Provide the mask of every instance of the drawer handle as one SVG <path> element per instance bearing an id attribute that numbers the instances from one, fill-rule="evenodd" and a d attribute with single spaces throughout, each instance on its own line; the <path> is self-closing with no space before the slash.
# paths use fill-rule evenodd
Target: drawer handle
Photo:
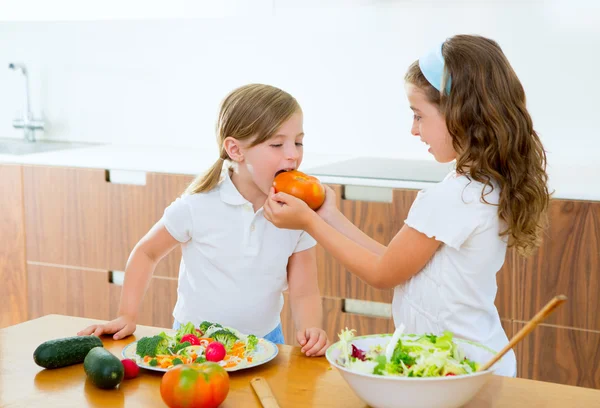
<path id="1" fill-rule="evenodd" d="M 108 279 L 109 283 L 119 286 L 123 286 L 123 284 L 125 277 L 125 272 L 123 271 L 109 271 L 108 274 Z"/>
<path id="2" fill-rule="evenodd" d="M 383 318 L 392 318 L 392 305 L 388 303 L 350 299 L 344 299 L 342 303 L 342 312 L 347 313 Z"/>
<path id="3" fill-rule="evenodd" d="M 105 172 L 105 176 L 106 182 L 117 184 L 142 185 L 146 185 L 146 172 L 142 171 L 118 170 L 110 170 L 106 169 Z"/>
<path id="4" fill-rule="evenodd" d="M 365 201 L 374 202 L 393 203 L 393 188 L 365 186 L 345 185 L 343 188 L 342 199 L 347 200 Z"/>

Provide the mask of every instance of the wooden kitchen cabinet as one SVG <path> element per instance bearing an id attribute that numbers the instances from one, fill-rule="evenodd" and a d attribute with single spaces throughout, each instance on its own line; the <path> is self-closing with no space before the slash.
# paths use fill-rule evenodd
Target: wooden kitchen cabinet
<path id="1" fill-rule="evenodd" d="M 27 267 L 30 319 L 41 317 L 48 314 L 63 314 L 71 316 L 84 317 L 109 320 L 115 317 L 118 308 L 120 295 L 120 287 L 109 283 L 108 276 L 108 271 L 88 270 L 71 267 L 41 265 L 29 263 Z"/>
<path id="2" fill-rule="evenodd" d="M 0 272 L 4 285 L 0 286 L 0 299 L 8 299 L 9 307 L 0 312 L 0 327 L 47 314 L 56 313 L 109 320 L 116 316 L 122 287 L 109 283 L 109 271 L 124 270 L 128 256 L 136 243 L 162 215 L 164 210 L 192 180 L 192 176 L 147 173 L 145 186 L 110 183 L 105 170 L 36 166 L 0 165 L 0 184 L 3 194 L 0 204 Z M 554 294 L 565 293 L 570 299 L 517 347 L 518 376 L 527 378 L 600 388 L 599 372 L 600 320 L 598 295 L 600 287 L 600 202 L 551 200 L 550 227 L 539 250 L 526 260 L 509 248 L 504 266 L 497 276 L 498 292 L 496 303 L 508 336 L 514 335 Z M 337 341 L 337 334 L 345 327 L 357 329 L 358 334 L 393 332 L 393 319 L 344 311 L 348 300 L 391 303 L 394 291 L 373 289 L 348 272 L 317 244 L 318 279 L 323 299 L 324 327 L 332 341 Z M 393 189 L 391 203 L 349 199 L 343 186 L 335 185 L 339 208 L 352 222 L 378 242 L 387 244 L 400 229 L 417 194 L 417 190 Z M 173 320 L 171 314 L 176 301 L 177 278 L 181 252 L 177 249 L 160 263 L 152 280 L 140 311 L 139 323 L 170 328 Z M 286 303 L 282 312 L 282 324 L 287 344 L 297 344 L 286 293 Z"/>
<path id="3" fill-rule="evenodd" d="M 163 215 L 164 211 L 175 199 L 181 195 L 193 179 L 193 176 L 169 174 L 146 173 L 146 186 L 106 183 L 109 197 L 109 211 L 108 218 L 110 226 L 109 231 L 110 269 L 124 268 L 128 258 L 135 245 Z M 178 245 L 171 253 L 160 262 L 154 275 L 178 278 L 181 255 L 181 250 Z"/>
<path id="4" fill-rule="evenodd" d="M 22 187 L 22 168 L 18 165 L 0 165 L 0 189 L 1 193 L 0 204 L 0 298 L 2 304 L 0 311 L 0 328 L 16 324 L 27 320 L 27 291 L 25 257 L 25 234 L 23 212 Z"/>
<path id="5" fill-rule="evenodd" d="M 24 166 L 24 191 L 27 246 L 27 257 L 29 261 L 107 270 L 123 271 L 130 253 L 134 246 L 162 215 L 165 208 L 183 192 L 193 177 L 182 175 L 171 175 L 151 173 L 146 173 L 146 185 L 115 184 L 107 181 L 107 171 L 100 169 L 92 169 L 34 166 Z M 177 277 L 181 250 L 177 248 L 158 265 L 155 274 L 159 276 Z"/>
<path id="6" fill-rule="evenodd" d="M 107 320 L 111 320 L 117 316 L 122 287 L 109 281 L 109 272 L 105 271 L 28 263 L 28 284 L 30 319 L 36 318 L 49 314 L 61 314 L 73 316 Z M 139 313 L 138 324 L 148 325 L 152 323 L 160 327 L 171 327 L 173 322 L 172 311 L 175 305 L 177 294 L 177 280 L 172 278 L 153 277 L 145 296 Z"/>
<path id="7" fill-rule="evenodd" d="M 584 387 L 600 389 L 600 333 L 592 331 L 552 326 L 541 324 L 520 343 L 516 347 L 516 351 L 518 366 L 518 377 Z M 513 322 L 515 333 L 524 326 L 526 322 Z"/>
<path id="8" fill-rule="evenodd" d="M 600 266 L 600 202 L 565 200 L 552 200 L 550 207 L 550 226 L 545 235 L 543 244 L 533 256 L 526 259 L 517 256 L 514 270 L 516 274 L 515 289 L 516 293 L 514 306 L 516 310 L 515 320 L 525 321 L 530 319 L 552 298 L 558 294 L 565 294 L 570 299 L 547 319 L 544 323 L 596 331 L 600 331 Z"/>

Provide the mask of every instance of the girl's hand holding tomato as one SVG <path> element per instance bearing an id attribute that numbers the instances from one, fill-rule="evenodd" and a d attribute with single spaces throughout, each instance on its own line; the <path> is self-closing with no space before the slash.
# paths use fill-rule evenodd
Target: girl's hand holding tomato
<path id="1" fill-rule="evenodd" d="M 270 194 L 265 203 L 263 208 L 265 218 L 279 228 L 302 230 L 306 230 L 312 218 L 319 216 L 304 202 L 300 199 L 288 194 L 282 192 L 276 193 L 272 187 Z"/>
<path id="2" fill-rule="evenodd" d="M 332 188 L 328 186 L 324 186 L 326 195 L 323 205 L 315 212 L 328 223 L 340 212 L 337 206 L 336 193 Z"/>
<path id="3" fill-rule="evenodd" d="M 316 214 L 326 220 L 334 216 L 335 212 L 339 212 L 336 205 L 336 194 L 330 187 L 322 185 L 318 179 L 297 171 L 290 171 L 276 175 L 270 195 L 267 199 L 264 208 L 265 218 L 280 228 L 306 230 L 311 219 L 315 216 L 315 212 L 310 210 L 316 210 Z"/>

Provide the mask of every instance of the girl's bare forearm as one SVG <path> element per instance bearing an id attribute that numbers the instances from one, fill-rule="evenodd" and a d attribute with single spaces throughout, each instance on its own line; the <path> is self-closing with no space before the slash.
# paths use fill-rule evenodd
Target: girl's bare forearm
<path id="1" fill-rule="evenodd" d="M 309 294 L 311 295 L 290 296 L 290 304 L 293 318 L 296 330 L 302 330 L 313 327 L 322 328 L 323 323 L 322 312 L 322 304 L 320 294 Z"/>
<path id="2" fill-rule="evenodd" d="M 375 254 L 381 255 L 386 251 L 386 246 L 378 242 L 367 235 L 355 225 L 340 212 L 336 211 L 328 217 L 324 218 L 325 221 L 339 232 L 354 242 Z"/>
<path id="3" fill-rule="evenodd" d="M 135 247 L 128 260 L 125 272 L 125 278 L 122 291 L 118 315 L 120 316 L 125 315 L 130 316 L 137 320 L 139 309 L 148 286 L 155 269 L 157 262 L 154 260 L 138 247 Z"/>

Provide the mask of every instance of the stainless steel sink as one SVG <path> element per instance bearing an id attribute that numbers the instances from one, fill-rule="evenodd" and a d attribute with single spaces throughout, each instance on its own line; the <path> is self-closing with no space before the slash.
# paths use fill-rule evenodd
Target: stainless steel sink
<path id="1" fill-rule="evenodd" d="M 23 155 L 62 150 L 84 147 L 89 146 L 88 144 L 53 141 L 40 141 L 30 142 L 23 139 L 0 139 L 0 154 L 17 155 Z"/>

